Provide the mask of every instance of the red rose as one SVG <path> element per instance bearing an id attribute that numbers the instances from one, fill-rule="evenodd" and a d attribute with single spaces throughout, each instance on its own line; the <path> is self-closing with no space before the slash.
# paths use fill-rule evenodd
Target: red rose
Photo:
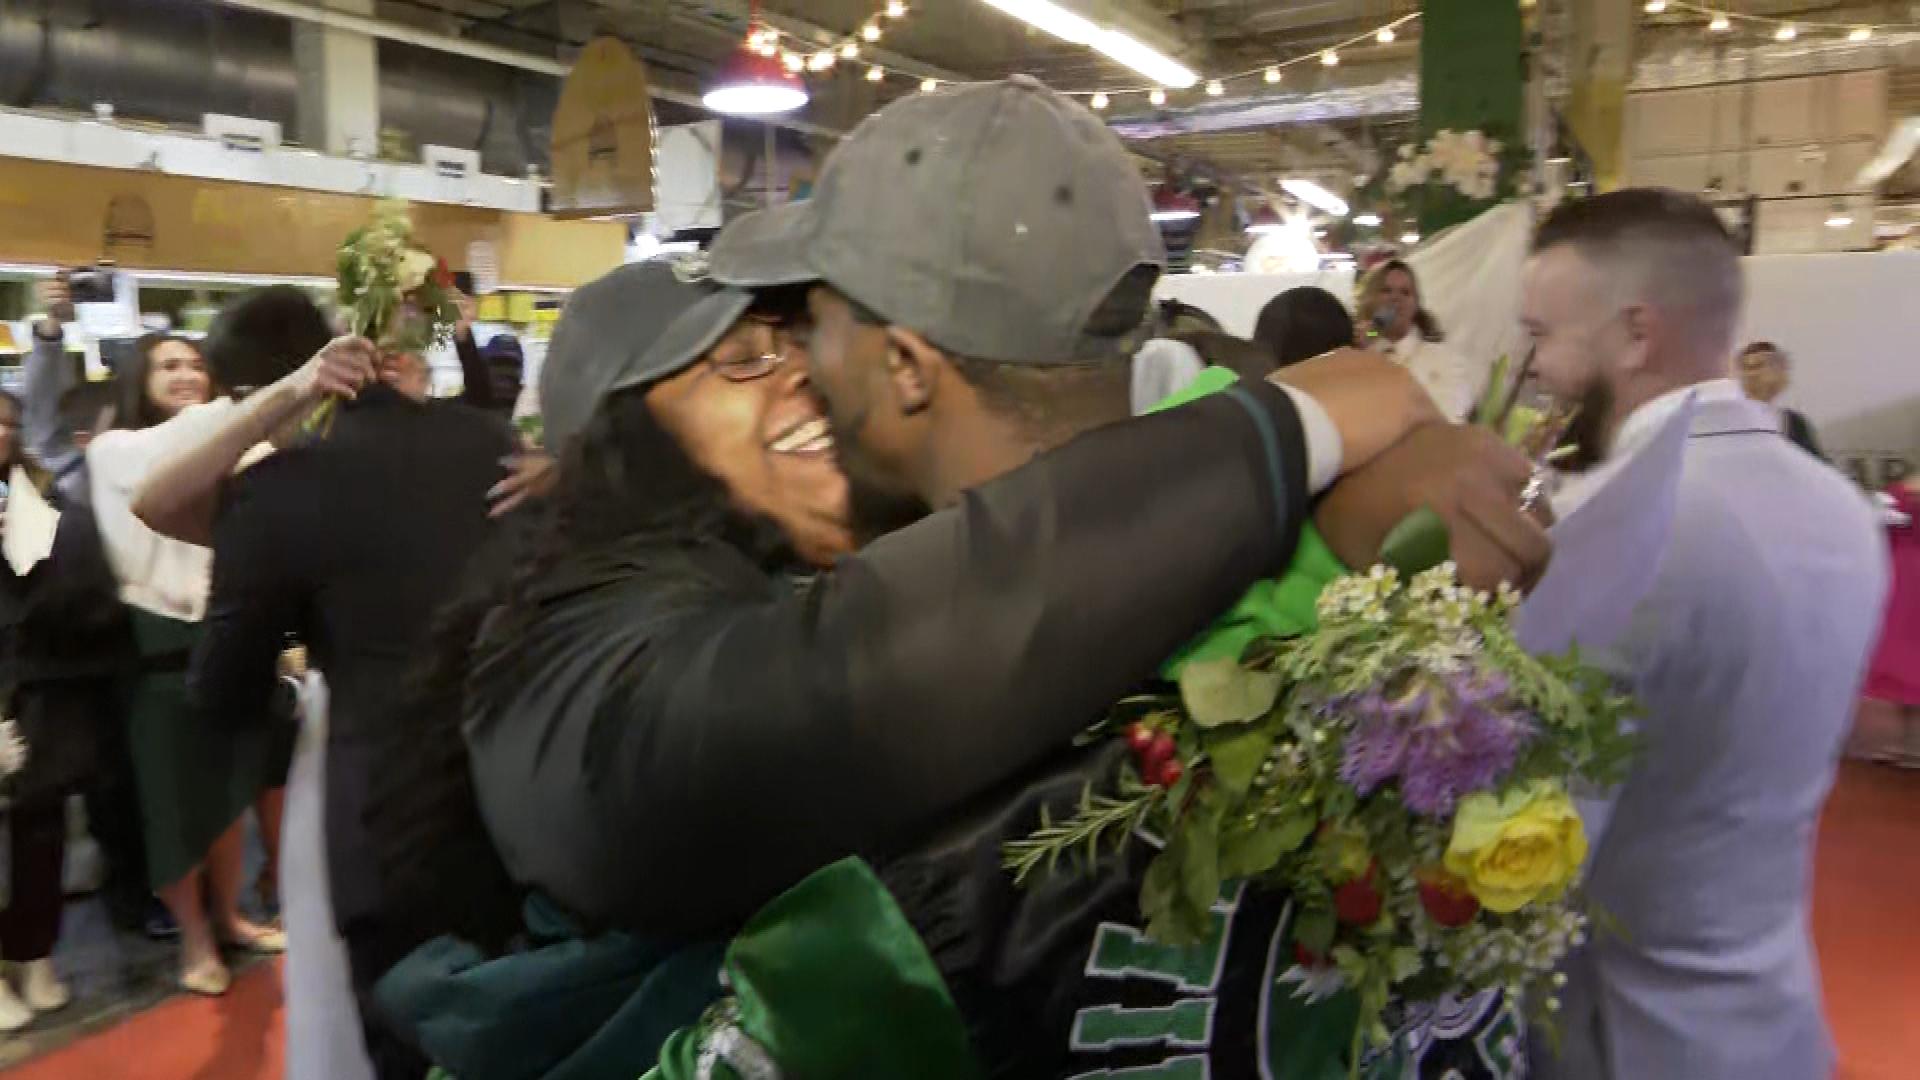
<path id="1" fill-rule="evenodd" d="M 433 278 L 436 284 L 443 288 L 450 288 L 453 284 L 453 277 L 448 265 L 444 259 L 436 259 L 435 268 Z"/>
<path id="2" fill-rule="evenodd" d="M 1336 889 L 1333 894 L 1335 913 L 1339 923 L 1355 926 L 1367 926 L 1375 922 L 1380 916 L 1383 905 L 1382 897 L 1373 884 L 1375 866 L 1370 865 L 1366 873 Z"/>
<path id="3" fill-rule="evenodd" d="M 1421 872 L 1418 876 L 1418 895 L 1423 908 L 1436 924 L 1451 928 L 1460 927 L 1471 921 L 1480 910 L 1480 903 L 1466 888 L 1461 880 L 1442 870 L 1434 869 Z"/>

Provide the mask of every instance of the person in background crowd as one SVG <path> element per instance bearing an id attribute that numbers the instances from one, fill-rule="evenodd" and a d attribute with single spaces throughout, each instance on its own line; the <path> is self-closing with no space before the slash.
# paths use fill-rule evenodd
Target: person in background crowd
<path id="1" fill-rule="evenodd" d="M 477 311 L 477 301 L 471 296 L 456 291 L 455 302 L 460 314 L 454 333 L 454 345 L 461 366 L 463 383 L 461 399 L 474 407 L 497 414 L 503 419 L 509 419 L 522 390 L 524 355 L 519 340 L 510 334 L 497 334 L 482 346 L 476 340 L 473 329 Z"/>
<path id="2" fill-rule="evenodd" d="M 135 510 L 161 531 L 195 537 L 211 529 L 214 573 L 204 634 L 196 647 L 189 682 L 196 705 L 216 724 L 243 727 L 267 714 L 281 642 L 290 637 L 305 643 L 329 690 L 324 780 L 326 891 L 357 986 L 363 990 L 405 950 L 379 918 L 382 907 L 363 819 L 365 796 L 391 702 L 427 636 L 428 619 L 489 533 L 486 497 L 517 441 L 503 418 L 458 402 L 428 400 L 430 373 L 425 359 L 415 354 L 380 354 L 369 341 L 342 338 L 323 349 L 313 362 L 354 390 L 328 434 L 285 450 L 227 480 L 259 432 L 293 418 L 293 412 L 236 416 L 165 464 L 140 492 Z M 380 1076 L 414 1076 L 425 1065 L 361 1009 L 370 1063 Z M 213 520 L 164 511 L 163 506 L 222 507 Z"/>
<path id="3" fill-rule="evenodd" d="M 1713 208 L 1693 195 L 1659 189 L 1630 189 L 1560 204 L 1540 227 L 1524 272 L 1522 314 L 1534 350 L 1533 375 L 1553 398 L 1582 408 L 1574 429 L 1601 462 L 1633 451 L 1691 398 L 1695 406 L 1668 550 L 1625 638 L 1609 650 L 1644 707 L 1639 752 L 1593 846 L 1587 888 L 1595 906 L 1620 924 L 1568 958 L 1557 1049 L 1536 1039 L 1535 1074 L 1551 1078 L 1794 1080 L 1832 1075 L 1834 1062 L 1808 926 L 1814 828 L 1834 775 L 1886 591 L 1886 553 L 1868 505 L 1843 477 L 1788 444 L 1768 407 L 1747 400 L 1729 368 L 1744 289 L 1737 248 Z"/>
<path id="4" fill-rule="evenodd" d="M 1772 406 L 1790 385 L 1791 362 L 1787 352 L 1771 342 L 1757 341 L 1746 346 L 1738 356 L 1738 376 L 1748 398 Z M 1815 457 L 1826 460 L 1811 422 L 1800 412 L 1791 408 L 1776 406 L 1782 420 L 1784 433 L 1790 441 Z"/>
<path id="5" fill-rule="evenodd" d="M 1920 523 L 1920 489 L 1911 481 L 1901 481 L 1889 486 L 1883 495 L 1883 520 L 1888 531 L 1892 568 L 1892 584 L 1879 639 L 1864 692 L 1870 702 L 1892 712 L 1894 721 L 1893 741 L 1873 754 L 1875 759 L 1909 769 L 1920 769 Z"/>
<path id="6" fill-rule="evenodd" d="M 291 724 L 212 725 L 187 696 L 185 670 L 205 612 L 212 563 L 209 549 L 160 535 L 135 515 L 134 500 L 156 463 L 245 408 L 235 400 L 285 377 L 327 342 L 327 320 L 307 295 L 292 287 L 271 287 L 244 294 L 222 311 L 207 339 L 208 376 L 223 397 L 178 409 L 167 421 L 143 428 L 123 427 L 94 437 L 86 451 L 91 497 L 105 552 L 131 616 L 141 664 L 128 719 L 129 740 L 142 808 L 150 879 L 182 931 L 180 987 L 201 994 L 222 995 L 231 981 L 219 951 L 221 944 L 261 952 L 282 951 L 285 936 L 242 915 L 242 818 L 248 806 L 268 795 L 260 829 L 271 850 L 278 840 L 277 801 L 270 794 L 282 787 L 291 750 Z M 148 381 L 149 370 L 124 372 L 123 379 Z"/>
<path id="7" fill-rule="evenodd" d="M 94 767 L 83 788 L 89 829 L 105 856 L 106 876 L 103 889 L 109 914 L 116 926 L 162 941 L 178 935 L 177 925 L 150 888 L 140 807 L 129 746 L 123 685 L 138 663 L 131 626 L 108 571 L 105 606 L 89 614 L 102 622 L 84 628 L 85 646 L 75 639 L 58 651 L 73 682 L 67 684 L 66 707 L 84 700 L 93 712 L 82 722 L 92 728 L 97 740 Z M 32 351 L 26 362 L 22 435 L 29 460 L 53 480 L 50 499 L 63 516 L 58 537 L 65 563 L 107 570 L 90 497 L 84 450 L 95 435 L 114 426 L 126 385 L 112 381 L 80 383 L 78 357 L 66 353 L 64 318 L 73 312 L 65 278 L 53 278 L 40 284 L 38 300 L 46 316 L 35 323 Z M 178 358 L 180 349 L 153 338 L 149 342 Z M 93 686 L 83 691 L 83 671 Z M 141 409 L 155 412 L 142 396 Z"/>
<path id="8" fill-rule="evenodd" d="M 1434 399 L 1443 415 L 1456 422 L 1465 420 L 1476 401 L 1481 379 L 1467 359 L 1446 346 L 1439 322 L 1422 304 L 1417 278 L 1408 262 L 1392 258 L 1373 267 L 1360 282 L 1357 323 L 1361 347 L 1378 348 L 1408 368 Z"/>
<path id="9" fill-rule="evenodd" d="M 1301 286 L 1283 291 L 1264 306 L 1257 319 L 1254 341 L 1272 353 L 1281 368 L 1354 344 L 1356 333 L 1352 316 L 1333 294 L 1316 286 Z"/>
<path id="10" fill-rule="evenodd" d="M 6 909 L 0 913 L 0 950 L 13 981 L 0 977 L 0 1033 L 20 1030 L 37 1014 L 64 1008 L 71 996 L 55 970 L 52 955 L 62 925 L 62 879 L 67 836 L 66 799 L 96 774 L 103 722 L 117 718 L 113 659 L 120 655 L 124 620 L 84 507 L 62 514 L 48 556 L 20 575 L 9 560 L 0 559 L 0 691 L 29 749 L 24 767 L 6 781 L 10 884 Z M 36 496 L 61 504 L 54 478 L 26 457 L 20 436 L 21 402 L 0 392 L 0 476 L 13 485 L 0 507 Z"/>

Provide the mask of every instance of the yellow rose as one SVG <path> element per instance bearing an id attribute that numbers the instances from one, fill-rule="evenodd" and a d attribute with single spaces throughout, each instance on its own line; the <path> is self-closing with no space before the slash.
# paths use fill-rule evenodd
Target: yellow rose
<path id="1" fill-rule="evenodd" d="M 1558 898 L 1575 879 L 1589 849 L 1579 813 L 1559 783 L 1544 781 L 1510 792 L 1498 799 L 1484 793 L 1460 799 L 1444 864 L 1489 911 L 1511 913 L 1540 898 Z"/>

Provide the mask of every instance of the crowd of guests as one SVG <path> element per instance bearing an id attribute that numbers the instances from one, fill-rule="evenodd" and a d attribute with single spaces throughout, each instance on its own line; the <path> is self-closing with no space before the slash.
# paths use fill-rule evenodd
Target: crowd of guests
<path id="1" fill-rule="evenodd" d="M 14 701 L 31 753 L 12 795 L 13 893 L 0 934 L 27 1010 L 54 1006 L 59 842 L 47 808 L 79 789 L 131 905 L 157 894 L 181 932 L 181 986 L 218 994 L 228 983 L 220 949 L 291 950 L 287 1008 L 346 1019 L 348 1038 L 289 1039 L 289 1075 L 323 1077 L 749 1076 L 1078 1076 L 1178 1065 L 1198 1075 L 1260 1075 L 1295 1049 L 1266 1006 L 1290 929 L 1284 896 L 1238 893 L 1211 961 L 1143 938 L 1137 851 L 1016 889 L 999 851 L 1110 778 L 1125 748 L 1075 738 L 1241 596 L 1312 553 L 1359 568 L 1416 506 L 1438 511 L 1468 584 L 1534 583 L 1552 554 L 1546 525 L 1520 503 L 1533 463 L 1465 419 L 1481 391 L 1398 260 L 1371 270 L 1354 316 L 1318 288 L 1276 296 L 1242 340 L 1191 306 L 1151 302 L 1164 254 L 1134 165 L 1097 117 L 1024 78 L 922 94 L 886 108 L 835 152 L 811 199 L 739 219 L 705 259 L 625 266 L 574 294 L 541 369 L 542 449 L 523 446 L 499 406 L 511 397 L 468 342 L 469 401 L 432 400 L 426 361 L 337 338 L 304 294 L 267 289 L 231 304 L 204 344 L 151 338 L 102 432 L 44 321 L 24 404 L 0 401 L 0 444 L 62 513 L 52 556 L 10 586 Z M 1695 409 L 1671 548 L 1616 660 L 1646 705 L 1646 750 L 1595 840 L 1591 888 L 1624 930 L 1573 957 L 1560 1044 L 1522 1036 L 1515 1004 L 1492 994 L 1452 1012 L 1400 1015 L 1407 1036 L 1358 1063 L 1370 1075 L 1813 1078 L 1832 1069 L 1805 920 L 1811 831 L 1879 623 L 1887 557 L 1867 503 L 1835 473 L 1786 444 L 1779 416 L 1732 382 L 1739 261 L 1713 210 L 1692 197 L 1642 189 L 1562 206 L 1541 227 L 1523 298 L 1535 379 L 1555 399 L 1582 403 L 1596 478 L 1682 404 Z M 250 809 L 273 839 L 290 758 L 311 752 L 325 810 L 315 895 L 282 895 L 291 935 L 241 915 L 237 828 Z M 1093 1037 L 1087 1017 L 1169 1017 L 1207 1001 L 1203 1030 Z M 324 680 L 327 703 L 285 690 L 295 643 Z M 324 435 L 302 424 L 328 398 L 345 402 Z"/>

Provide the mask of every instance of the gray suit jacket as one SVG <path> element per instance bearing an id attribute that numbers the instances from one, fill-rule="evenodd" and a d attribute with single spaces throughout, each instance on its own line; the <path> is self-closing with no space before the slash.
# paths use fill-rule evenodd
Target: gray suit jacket
<path id="1" fill-rule="evenodd" d="M 1807 1080 L 1831 1076 L 1834 1060 L 1808 926 L 1813 838 L 1881 615 L 1888 582 L 1887 552 L 1867 500 L 1836 472 L 1786 441 L 1771 410 L 1742 400 L 1698 404 L 1683 464 L 1673 534 L 1651 591 L 1616 651 L 1647 709 L 1640 725 L 1646 742 L 1592 857 L 1589 885 L 1594 901 L 1624 928 L 1625 939 L 1601 932 L 1568 963 L 1558 1061 L 1535 1039 L 1534 1065 L 1540 1076 L 1629 1080 Z"/>

